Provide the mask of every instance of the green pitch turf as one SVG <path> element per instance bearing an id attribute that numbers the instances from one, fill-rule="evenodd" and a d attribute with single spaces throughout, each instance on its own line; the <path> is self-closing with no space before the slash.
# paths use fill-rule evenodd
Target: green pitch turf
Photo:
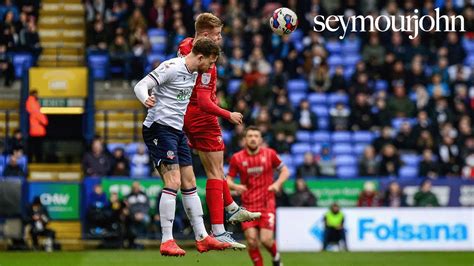
<path id="1" fill-rule="evenodd" d="M 57 252 L 49 254 L 41 252 L 6 252 L 0 251 L 0 266 L 113 266 L 156 266 L 160 265 L 183 266 L 199 265 L 206 266 L 234 266 L 251 265 L 246 251 L 236 251 L 214 252 L 200 254 L 195 251 L 189 251 L 185 257 L 177 258 L 161 257 L 158 251 L 131 251 L 118 250 L 114 251 L 94 251 L 72 252 Z M 409 265 L 418 266 L 474 266 L 474 253 L 462 252 L 396 252 L 374 253 L 359 252 L 349 253 L 330 253 L 283 253 L 282 257 L 285 266 L 314 266 L 325 265 L 334 266 L 405 266 Z M 268 255 L 264 254 L 265 265 L 271 265 Z"/>

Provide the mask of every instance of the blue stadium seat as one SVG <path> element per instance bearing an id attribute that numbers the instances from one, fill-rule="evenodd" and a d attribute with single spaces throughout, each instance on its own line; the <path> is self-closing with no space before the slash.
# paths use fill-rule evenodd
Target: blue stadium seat
<path id="1" fill-rule="evenodd" d="M 4 165 L 0 165 L 0 177 L 4 176 L 3 175 L 4 169 Z"/>
<path id="2" fill-rule="evenodd" d="M 406 122 L 411 123 L 409 124 L 413 126 L 417 123 L 417 119 L 415 118 L 393 118 L 391 122 L 393 130 L 399 131 L 403 123 Z"/>
<path id="3" fill-rule="evenodd" d="M 130 156 L 137 153 L 138 145 L 139 147 L 140 143 L 134 142 L 132 143 L 130 143 L 125 146 L 125 149 L 124 149 L 127 156 Z"/>
<path id="4" fill-rule="evenodd" d="M 362 155 L 365 149 L 369 144 L 365 143 L 356 143 L 354 146 L 353 150 L 354 154 L 359 156 Z"/>
<path id="5" fill-rule="evenodd" d="M 356 166 L 340 166 L 342 167 L 337 167 L 336 172 L 337 176 L 341 179 L 346 179 L 357 178 L 358 176 L 358 170 Z"/>
<path id="6" fill-rule="evenodd" d="M 374 139 L 375 138 L 374 134 L 370 131 L 355 131 L 352 136 L 352 140 L 357 143 L 371 143 Z"/>
<path id="7" fill-rule="evenodd" d="M 299 29 L 297 29 L 289 35 L 290 41 L 294 43 L 294 44 L 301 43 L 304 36 L 304 34 L 303 30 Z"/>
<path id="8" fill-rule="evenodd" d="M 167 34 L 166 30 L 162 29 L 154 28 L 148 30 L 148 34 L 152 50 L 152 52 L 159 53 L 163 53 L 166 51 L 167 45 Z"/>
<path id="9" fill-rule="evenodd" d="M 296 168 L 295 166 L 290 166 L 292 167 L 287 167 L 289 171 L 290 175 L 290 178 L 295 178 L 297 173 Z"/>
<path id="10" fill-rule="evenodd" d="M 419 156 L 416 154 L 403 154 L 400 156 L 402 161 L 403 161 L 405 165 L 409 166 L 418 167 L 419 164 L 421 160 L 420 156 Z"/>
<path id="11" fill-rule="evenodd" d="M 464 48 L 468 54 L 470 54 L 474 53 L 474 40 L 470 40 L 466 38 L 463 38 L 463 40 L 461 42 Z"/>
<path id="12" fill-rule="evenodd" d="M 289 92 L 289 100 L 292 105 L 296 107 L 300 105 L 301 100 L 305 99 L 307 95 L 306 92 L 294 91 L 293 92 Z"/>
<path id="13" fill-rule="evenodd" d="M 321 143 L 317 143 L 311 146 L 311 152 L 314 154 L 320 154 L 322 149 L 322 145 Z"/>
<path id="14" fill-rule="evenodd" d="M 234 79 L 230 80 L 228 85 L 227 88 L 227 92 L 231 95 L 232 95 L 238 92 L 240 88 L 241 82 L 243 82 L 239 79 Z"/>
<path id="15" fill-rule="evenodd" d="M 386 91 L 388 88 L 388 82 L 385 80 L 376 80 L 375 83 L 375 91 Z"/>
<path id="16" fill-rule="evenodd" d="M 333 132 L 331 136 L 331 141 L 335 143 L 340 143 L 342 142 L 347 143 L 351 142 L 351 132 L 347 131 L 335 131 L 337 132 Z"/>
<path id="17" fill-rule="evenodd" d="M 410 179 L 417 178 L 418 176 L 418 167 L 410 166 L 404 166 L 400 168 L 399 173 L 399 178 L 402 179 Z"/>
<path id="18" fill-rule="evenodd" d="M 360 50 L 360 40 L 356 38 L 349 38 L 345 40 L 342 46 L 342 51 L 345 55 L 352 54 L 358 54 Z"/>
<path id="19" fill-rule="evenodd" d="M 356 69 L 356 67 L 352 65 L 348 65 L 344 67 L 344 74 L 343 74 L 345 79 L 347 80 L 351 80 L 350 79 L 354 73 Z"/>
<path id="20" fill-rule="evenodd" d="M 329 131 L 323 131 L 319 130 L 321 131 L 314 131 L 312 135 L 313 142 L 318 143 L 329 143 L 330 141 L 331 140 Z"/>
<path id="21" fill-rule="evenodd" d="M 299 92 L 306 92 L 308 88 L 308 84 L 306 80 L 302 79 L 292 79 L 287 82 L 287 88 L 289 93 L 298 91 Z"/>
<path id="22" fill-rule="evenodd" d="M 300 130 L 296 132 L 296 141 L 299 142 L 304 142 L 308 143 L 312 141 L 311 134 L 309 131 L 306 131 Z"/>
<path id="23" fill-rule="evenodd" d="M 0 166 L 4 166 L 6 163 L 6 157 L 4 155 L 0 154 Z M 1 176 L 1 172 L 0 174 Z"/>
<path id="24" fill-rule="evenodd" d="M 130 173 L 131 177 L 149 177 L 151 173 L 150 167 L 146 166 L 138 166 L 132 163 L 130 167 Z"/>
<path id="25" fill-rule="evenodd" d="M 474 68 L 474 53 L 472 53 L 468 55 L 465 60 L 465 65 L 469 66 Z"/>
<path id="26" fill-rule="evenodd" d="M 303 153 L 307 152 L 311 151 L 311 146 L 306 143 L 294 143 L 291 147 L 291 153 L 294 154 L 305 154 Z"/>
<path id="27" fill-rule="evenodd" d="M 311 105 L 319 105 L 326 104 L 327 100 L 327 98 L 326 94 L 322 93 L 312 93 L 308 95 L 308 100 Z"/>
<path id="28" fill-rule="evenodd" d="M 343 143 L 337 143 L 332 146 L 332 152 L 334 155 L 338 155 L 351 154 L 353 153 L 353 148 L 351 144 Z"/>
<path id="29" fill-rule="evenodd" d="M 23 75 L 23 70 L 26 69 L 26 72 L 33 64 L 33 58 L 31 54 L 27 53 L 17 53 L 13 54 L 13 63 L 15 75 L 16 78 L 21 78 Z"/>
<path id="30" fill-rule="evenodd" d="M 335 67 L 341 65 L 343 65 L 343 57 L 335 54 L 336 55 L 330 55 L 327 60 L 328 65 L 331 67 Z"/>
<path id="31" fill-rule="evenodd" d="M 226 142 L 226 144 L 231 142 L 232 138 L 232 131 L 228 130 L 224 130 L 222 131 L 222 135 L 224 142 L 225 144 Z"/>
<path id="32" fill-rule="evenodd" d="M 340 42 L 336 41 L 330 41 L 326 43 L 326 50 L 331 54 L 339 54 L 342 50 L 342 46 Z"/>
<path id="33" fill-rule="evenodd" d="M 337 93 L 331 93 L 328 98 L 328 102 L 330 105 L 334 105 L 337 103 L 341 102 L 347 105 L 349 102 L 349 97 L 347 94 Z"/>
<path id="34" fill-rule="evenodd" d="M 328 117 L 319 117 L 318 120 L 318 128 L 321 130 L 328 130 L 330 125 L 330 121 Z"/>
<path id="35" fill-rule="evenodd" d="M 340 155 L 335 157 L 335 161 L 337 166 L 353 166 L 357 164 L 357 159 L 355 156 L 351 155 Z"/>
<path id="36" fill-rule="evenodd" d="M 303 164 L 304 160 L 304 154 L 296 154 L 291 156 L 293 157 L 292 161 L 292 165 L 296 167 L 301 166 L 299 165 Z M 281 158 L 281 155 L 280 156 Z"/>
<path id="37" fill-rule="evenodd" d="M 323 105 L 312 105 L 311 107 L 311 111 L 313 111 L 319 118 L 324 117 L 328 117 L 329 115 L 329 111 L 327 106 Z"/>
<path id="38" fill-rule="evenodd" d="M 107 149 L 111 152 L 113 152 L 115 149 L 119 148 L 123 148 L 125 150 L 126 145 L 123 143 L 108 143 L 107 145 Z"/>
<path id="39" fill-rule="evenodd" d="M 293 160 L 292 155 L 288 154 L 280 154 L 279 156 L 281 160 L 285 165 L 289 166 L 293 166 Z"/>
<path id="40" fill-rule="evenodd" d="M 101 53 L 99 54 L 90 54 L 88 57 L 88 63 L 90 70 L 91 68 L 93 78 L 96 80 L 104 80 L 108 78 L 108 72 L 109 58 L 107 54 Z"/>
<path id="41" fill-rule="evenodd" d="M 348 66 L 350 65 L 354 66 L 355 65 L 361 60 L 361 56 L 357 54 L 352 54 L 354 55 L 347 55 L 343 57 L 343 62 L 344 66 Z"/>

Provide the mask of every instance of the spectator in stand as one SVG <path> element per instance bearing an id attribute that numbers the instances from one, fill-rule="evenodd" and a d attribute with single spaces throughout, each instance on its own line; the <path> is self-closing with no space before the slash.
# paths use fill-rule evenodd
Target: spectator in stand
<path id="1" fill-rule="evenodd" d="M 146 152 L 145 145 L 141 144 L 139 144 L 137 148 L 137 152 L 133 155 L 131 159 L 131 164 L 135 167 L 132 167 L 131 176 L 136 178 L 137 177 L 144 177 L 150 175 L 150 162 L 148 153 Z"/>
<path id="2" fill-rule="evenodd" d="M 332 92 L 336 92 L 340 91 L 345 92 L 347 86 L 345 77 L 344 76 L 344 68 L 341 66 L 337 66 L 335 70 L 335 72 L 331 79 L 330 85 L 330 89 Z"/>
<path id="3" fill-rule="evenodd" d="M 145 28 L 137 27 L 131 35 L 129 39 L 132 54 L 131 63 L 131 78 L 134 80 L 139 80 L 143 75 L 144 68 L 143 70 L 144 63 L 146 59 L 146 55 L 150 49 L 150 44 Z"/>
<path id="4" fill-rule="evenodd" d="M 25 177 L 26 175 L 21 166 L 19 165 L 18 164 L 18 159 L 19 159 L 17 155 L 12 155 L 9 160 L 4 170 L 3 175 L 3 176 L 7 177 L 11 176 L 18 177 Z"/>
<path id="5" fill-rule="evenodd" d="M 431 83 L 427 85 L 427 90 L 430 96 L 436 95 L 440 95 L 445 97 L 451 95 L 451 92 L 447 83 L 443 82 L 442 83 L 441 75 L 437 73 L 433 75 L 431 79 Z"/>
<path id="6" fill-rule="evenodd" d="M 293 118 L 293 113 L 289 111 L 285 111 L 282 116 L 282 120 L 278 122 L 273 126 L 273 130 L 276 132 L 284 132 L 286 141 L 289 143 L 293 143 L 295 139 L 296 133 L 298 129 L 298 124 Z"/>
<path id="7" fill-rule="evenodd" d="M 46 252 L 52 252 L 53 250 L 55 238 L 55 233 L 56 232 L 46 227 L 51 219 L 48 212 L 46 207 L 42 204 L 39 195 L 33 199 L 32 205 L 28 208 L 27 213 L 26 223 L 30 225 L 30 232 L 33 244 L 33 248 L 36 250 L 40 249 L 38 238 L 40 236 L 46 236 L 45 247 Z"/>
<path id="8" fill-rule="evenodd" d="M 390 207 L 404 207 L 408 206 L 406 200 L 406 194 L 404 194 L 400 187 L 400 186 L 397 182 L 393 181 L 394 182 L 391 182 L 388 188 L 385 193 L 383 200 L 383 206 Z"/>
<path id="9" fill-rule="evenodd" d="M 392 129 L 390 126 L 386 126 L 382 128 L 381 132 L 381 136 L 375 139 L 372 145 L 374 146 L 376 153 L 379 153 L 385 145 L 390 144 L 394 144 L 392 137 Z"/>
<path id="10" fill-rule="evenodd" d="M 450 122 L 454 120 L 454 115 L 452 111 L 449 107 L 447 99 L 442 97 L 437 97 L 439 98 L 435 98 L 435 104 L 434 108 L 431 112 L 430 118 L 433 123 L 435 128 L 439 127 L 443 124 L 447 122 Z"/>
<path id="11" fill-rule="evenodd" d="M 313 131 L 318 129 L 318 119 L 316 115 L 313 111 L 311 111 L 309 102 L 305 99 L 306 100 L 302 100 L 296 114 L 295 120 L 298 121 L 300 131 L 301 130 L 306 130 Z"/>
<path id="12" fill-rule="evenodd" d="M 310 152 L 306 152 L 304 155 L 304 160 L 302 164 L 297 168 L 297 177 L 303 179 L 307 178 L 311 178 L 319 176 L 319 170 L 317 165 L 315 162 L 313 154 Z"/>
<path id="13" fill-rule="evenodd" d="M 91 146 L 91 151 L 87 152 L 84 156 L 82 164 L 85 176 L 100 177 L 106 176 L 109 172 L 111 168 L 111 161 L 108 155 L 104 151 L 103 144 L 100 139 L 94 139 Z"/>
<path id="14" fill-rule="evenodd" d="M 422 182 L 420 186 L 420 190 L 415 194 L 414 199 L 414 206 L 417 207 L 436 207 L 440 206 L 439 202 L 436 195 L 431 191 L 432 187 L 432 183 L 431 180 L 427 179 Z"/>
<path id="15" fill-rule="evenodd" d="M 405 151 L 414 151 L 415 149 L 416 139 L 413 133 L 411 125 L 408 121 L 404 121 L 406 122 L 403 122 L 398 133 L 395 137 L 394 142 L 395 147 L 400 150 Z"/>
<path id="16" fill-rule="evenodd" d="M 436 144 L 434 139 L 429 130 L 422 130 L 419 136 L 416 140 L 416 149 L 418 153 L 420 153 L 426 149 L 435 150 L 436 147 L 435 146 Z"/>
<path id="17" fill-rule="evenodd" d="M 411 101 L 406 95 L 405 87 L 402 82 L 397 82 L 394 88 L 394 96 L 390 97 L 388 101 L 387 106 L 392 118 L 397 117 L 413 117 L 415 113 L 415 105 Z"/>
<path id="18" fill-rule="evenodd" d="M 373 115 L 374 115 L 375 125 L 383 127 L 386 127 L 391 125 L 391 114 L 387 107 L 387 103 L 384 97 L 377 97 L 375 101 L 375 111 Z"/>
<path id="19" fill-rule="evenodd" d="M 390 144 L 385 144 L 387 145 L 383 146 L 381 154 L 382 156 L 379 169 L 379 176 L 397 176 L 400 168 L 402 164 L 398 151 L 394 145 Z"/>
<path id="20" fill-rule="evenodd" d="M 381 199 L 379 194 L 376 190 L 375 184 L 374 183 L 370 181 L 365 181 L 363 190 L 359 196 L 357 206 L 360 207 L 377 207 L 381 206 Z"/>
<path id="21" fill-rule="evenodd" d="M 289 201 L 291 206 L 296 207 L 313 207 L 317 205 L 317 200 L 315 196 L 309 189 L 307 185 L 307 184 L 303 178 L 297 178 L 295 182 L 295 190 L 294 194 L 291 195 Z"/>
<path id="22" fill-rule="evenodd" d="M 22 133 L 20 129 L 15 129 L 14 134 L 13 132 L 13 137 L 11 137 L 7 144 L 7 152 L 9 155 L 14 154 L 19 151 L 21 151 L 21 153 L 23 153 L 25 149 L 25 141 L 23 137 Z"/>
<path id="23" fill-rule="evenodd" d="M 4 0 L 3 4 L 1 5 L 0 6 L 0 18 L 4 18 L 2 17 L 9 12 L 12 12 L 14 22 L 15 20 L 16 22 L 19 18 L 19 12 L 18 8 L 14 3 L 12 0 Z"/>
<path id="24" fill-rule="evenodd" d="M 105 28 L 104 26 L 104 22 L 102 20 L 98 20 L 93 23 L 91 30 L 90 28 L 89 30 L 90 32 L 86 35 L 88 36 L 87 41 L 88 48 L 92 50 L 97 50 L 106 51 L 108 46 L 108 33 Z"/>
<path id="25" fill-rule="evenodd" d="M 232 78 L 239 79 L 243 77 L 245 60 L 243 57 L 243 50 L 239 47 L 235 47 L 232 51 L 232 56 L 229 61 L 230 70 L 229 68 L 229 70 L 231 73 Z"/>
<path id="26" fill-rule="evenodd" d="M 462 170 L 462 177 L 465 179 L 470 180 L 474 180 L 474 153 L 472 153 L 465 157 L 465 164 Z"/>
<path id="27" fill-rule="evenodd" d="M 364 150 L 364 152 L 358 164 L 359 174 L 361 177 L 365 177 L 376 176 L 378 173 L 379 164 L 376 158 L 376 155 L 374 147 L 370 145 L 368 145 Z"/>
<path id="28" fill-rule="evenodd" d="M 338 102 L 340 103 L 336 103 L 335 107 L 332 107 L 329 111 L 329 113 L 331 121 L 331 129 L 335 131 L 343 131 L 348 130 L 349 126 L 349 121 L 351 113 L 351 110 L 346 107 L 342 102 Z"/>
<path id="29" fill-rule="evenodd" d="M 442 142 L 439 147 L 439 153 L 441 172 L 442 176 L 459 176 L 461 168 L 459 159 L 460 151 L 459 146 L 454 143 L 454 139 L 449 136 L 445 136 L 442 138 Z"/>
<path id="30" fill-rule="evenodd" d="M 117 148 L 113 151 L 112 158 L 112 162 L 111 175 L 114 176 L 129 176 L 130 174 L 130 163 L 128 159 L 125 155 L 124 150 L 123 148 Z"/>
<path id="31" fill-rule="evenodd" d="M 327 64 L 324 62 L 317 68 L 313 68 L 309 76 L 309 86 L 311 90 L 320 93 L 324 93 L 328 91 L 330 87 L 331 83 L 329 72 L 329 68 Z"/>
<path id="32" fill-rule="evenodd" d="M 22 30 L 19 35 L 20 40 L 20 44 L 22 48 L 33 55 L 33 65 L 36 65 L 36 63 L 42 51 L 41 43 L 40 42 L 40 38 L 37 29 L 36 24 L 34 20 L 30 20 L 27 24 L 27 27 L 23 29 Z"/>
<path id="33" fill-rule="evenodd" d="M 427 131 L 431 134 L 435 133 L 432 123 L 429 118 L 427 112 L 423 110 L 422 110 L 418 112 L 416 125 L 413 128 L 413 132 L 414 136 L 418 138 L 422 133 L 422 131 Z"/>
<path id="34" fill-rule="evenodd" d="M 379 36 L 376 34 L 371 34 L 369 38 L 369 44 L 365 45 L 363 49 L 362 54 L 363 59 L 367 65 L 369 72 L 374 73 L 379 73 L 384 62 L 385 54 L 385 50 L 386 50 L 380 43 Z"/>
<path id="35" fill-rule="evenodd" d="M 356 93 L 355 101 L 352 106 L 351 119 L 350 118 L 351 125 L 351 129 L 355 131 L 360 130 L 369 130 L 374 124 L 374 119 L 372 114 L 371 107 L 369 101 L 368 95 L 363 93 Z"/>
<path id="36" fill-rule="evenodd" d="M 167 0 L 154 0 L 153 3 L 152 7 L 150 9 L 148 16 L 148 24 L 153 28 L 164 28 L 165 26 L 165 22 L 169 19 L 171 15 L 171 11 L 166 5 Z"/>
<path id="37" fill-rule="evenodd" d="M 30 91 L 30 95 L 26 101 L 26 110 L 29 115 L 29 133 L 28 154 L 28 158 L 29 162 L 35 162 L 39 163 L 43 162 L 43 145 L 44 139 L 46 135 L 46 127 L 48 124 L 48 120 L 47 116 L 42 113 L 40 109 L 41 107 L 38 97 L 38 92 L 34 89 Z"/>
<path id="38" fill-rule="evenodd" d="M 285 134 L 282 132 L 276 132 L 275 135 L 275 137 L 273 141 L 271 147 L 272 147 L 280 154 L 286 154 L 290 152 L 290 144 L 287 142 Z"/>
<path id="39" fill-rule="evenodd" d="M 130 57 L 130 48 L 123 35 L 117 34 L 113 42 L 109 47 L 110 63 L 111 67 L 118 67 L 122 68 L 122 72 L 125 79 L 129 79 L 130 69 L 129 61 Z"/>
<path id="40" fill-rule="evenodd" d="M 419 176 L 424 177 L 432 179 L 437 179 L 440 173 L 440 168 L 438 163 L 434 160 L 432 150 L 428 149 L 424 149 L 426 150 L 423 150 L 423 155 L 422 160 L 419 165 Z"/>
<path id="41" fill-rule="evenodd" d="M 14 68 L 13 65 L 11 56 L 7 53 L 7 49 L 6 45 L 0 42 L 0 77 L 4 77 L 4 86 L 9 87 L 11 86 L 15 78 Z"/>
<path id="42" fill-rule="evenodd" d="M 150 208 L 150 204 L 148 196 L 142 191 L 139 182 L 133 182 L 132 186 L 132 190 L 130 194 L 126 198 L 126 203 L 129 214 L 127 230 L 128 241 L 129 243 L 129 248 L 135 248 L 139 247 L 135 244 L 135 239 L 139 236 L 143 235 L 146 231 L 146 227 L 150 222 L 150 218 L 149 214 Z"/>
<path id="43" fill-rule="evenodd" d="M 463 46 L 462 45 L 459 40 L 458 34 L 455 32 L 451 32 L 447 33 L 447 41 L 445 45 L 448 51 L 448 61 L 449 65 L 462 64 L 464 60 L 466 57 L 466 53 Z"/>
<path id="44" fill-rule="evenodd" d="M 98 184 L 94 186 L 94 190 L 88 197 L 90 201 L 89 205 L 87 208 L 87 216 L 88 232 L 93 236 L 101 236 L 105 235 L 106 231 L 110 223 L 110 214 L 108 211 L 108 205 L 107 198 L 103 190 L 102 185 Z"/>
<path id="45" fill-rule="evenodd" d="M 272 117 L 272 122 L 275 122 L 281 120 L 284 112 L 291 112 L 292 108 L 290 104 L 286 95 L 278 95 L 275 102 L 271 108 L 270 110 Z"/>
<path id="46" fill-rule="evenodd" d="M 331 156 L 330 146 L 327 144 L 323 144 L 320 156 L 316 158 L 316 160 L 318 167 L 320 175 L 324 177 L 331 177 L 336 175 L 336 166 L 335 161 L 332 155 Z"/>

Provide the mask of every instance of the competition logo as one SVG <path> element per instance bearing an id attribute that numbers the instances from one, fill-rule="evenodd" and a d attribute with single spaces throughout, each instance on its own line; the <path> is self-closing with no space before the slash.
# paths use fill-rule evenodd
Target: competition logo
<path id="1" fill-rule="evenodd" d="M 211 75 L 208 73 L 203 73 L 201 77 L 201 82 L 202 84 L 207 85 L 209 84 L 211 79 Z"/>
<path id="2" fill-rule="evenodd" d="M 153 143 L 155 144 L 156 147 L 158 144 L 158 139 L 153 139 Z"/>
<path id="3" fill-rule="evenodd" d="M 171 160 L 175 158 L 175 155 L 173 151 L 169 150 L 167 153 L 167 158 L 171 159 Z"/>

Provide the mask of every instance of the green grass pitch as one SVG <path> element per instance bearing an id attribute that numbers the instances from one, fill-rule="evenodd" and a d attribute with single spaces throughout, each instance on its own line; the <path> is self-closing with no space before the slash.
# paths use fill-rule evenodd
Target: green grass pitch
<path id="1" fill-rule="evenodd" d="M 246 251 L 236 251 L 214 252 L 200 254 L 195 251 L 189 251 L 185 257 L 178 258 L 162 257 L 157 250 L 137 251 L 111 250 L 107 251 L 57 252 L 53 253 L 35 252 L 0 252 L 0 266 L 106 266 L 154 266 L 158 265 L 187 266 L 196 265 L 209 266 L 233 266 L 252 265 Z M 423 266 L 474 266 L 474 253 L 464 252 L 394 252 L 374 253 L 360 252 L 340 253 L 336 252 L 308 253 L 283 253 L 282 257 L 285 266 L 327 265 L 332 266 L 405 266 L 410 265 Z M 264 254 L 265 265 L 272 265 L 265 250 Z"/>

